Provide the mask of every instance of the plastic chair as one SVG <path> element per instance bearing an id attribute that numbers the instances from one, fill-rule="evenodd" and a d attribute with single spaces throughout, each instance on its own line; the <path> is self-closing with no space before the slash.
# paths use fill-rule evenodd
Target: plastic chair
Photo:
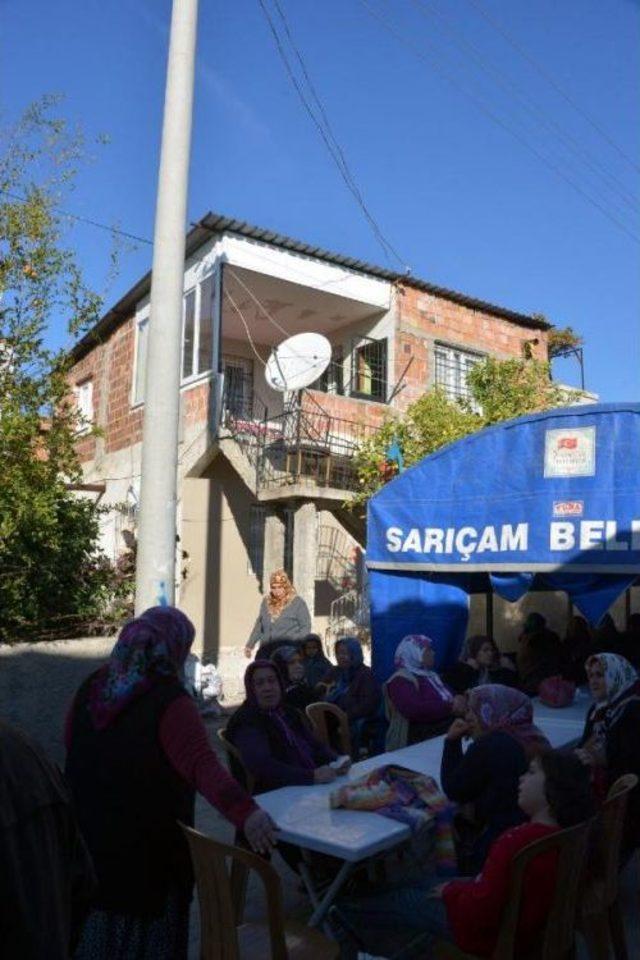
<path id="1" fill-rule="evenodd" d="M 638 777 L 632 773 L 620 777 L 611 787 L 598 819 L 598 876 L 587 879 L 581 897 L 581 905 L 578 918 L 578 928 L 584 937 L 592 960 L 608 960 L 610 944 L 616 960 L 628 960 L 628 954 L 622 914 L 618 900 L 618 884 L 620 851 L 629 795 L 638 783 Z"/>
<path id="2" fill-rule="evenodd" d="M 575 935 L 577 912 L 586 855 L 587 842 L 591 824 L 583 823 L 571 828 L 563 830 L 530 844 L 518 853 L 513 862 L 509 897 L 504 911 L 496 946 L 490 960 L 569 960 L 575 956 Z M 523 878 L 528 865 L 533 859 L 555 849 L 559 852 L 554 896 L 550 911 L 536 943 L 525 953 L 517 947 L 516 939 L 522 894 Z M 435 955 L 436 960 L 479 960 L 475 956 L 464 952 L 452 944 L 441 942 L 436 946 Z"/>
<path id="3" fill-rule="evenodd" d="M 200 909 L 201 938 L 200 955 L 201 960 L 292 960 L 335 960 L 338 956 L 339 946 L 316 930 L 299 923 L 285 922 L 280 879 L 270 864 L 257 854 L 220 843 L 182 824 L 189 847 L 195 875 Z M 266 897 L 267 920 L 261 923 L 239 923 L 241 905 L 234 884 L 234 870 L 237 866 L 242 877 L 252 870 L 262 881 Z"/>
<path id="4" fill-rule="evenodd" d="M 314 733 L 319 740 L 328 747 L 332 747 L 327 720 L 329 716 L 335 718 L 338 736 L 339 750 L 341 754 L 351 756 L 352 752 L 352 744 L 348 718 L 344 711 L 336 705 L 328 702 L 318 702 L 307 705 L 305 712 L 312 725 Z"/>
<path id="5" fill-rule="evenodd" d="M 253 794 L 255 789 L 255 778 L 247 768 L 240 752 L 237 748 L 226 736 L 226 728 L 221 728 L 217 730 L 217 735 L 227 754 L 230 772 L 241 784 L 249 794 Z"/>

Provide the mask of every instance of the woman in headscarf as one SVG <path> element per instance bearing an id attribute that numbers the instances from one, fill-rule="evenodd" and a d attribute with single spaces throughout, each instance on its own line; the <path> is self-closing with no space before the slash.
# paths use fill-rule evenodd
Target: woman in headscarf
<path id="1" fill-rule="evenodd" d="M 518 783 L 532 758 L 549 749 L 551 745 L 533 721 L 533 709 L 530 699 L 520 691 L 497 684 L 489 684 L 475 688 L 468 693 L 466 717 L 455 720 L 446 735 L 441 766 L 441 786 L 449 799 L 460 804 L 473 804 L 472 817 L 461 820 L 458 825 L 460 840 L 458 855 L 460 872 L 471 875 L 481 870 L 491 844 L 505 830 L 523 820 L 518 805 Z M 472 741 L 465 753 L 462 747 L 463 737 Z"/>
<path id="2" fill-rule="evenodd" d="M 338 774 L 331 765 L 337 758 L 337 754 L 322 744 L 313 734 L 310 727 L 299 712 L 284 702 L 284 685 L 280 671 L 271 661 L 257 660 L 248 666 L 244 678 L 246 699 L 230 720 L 225 733 L 239 751 L 246 766 L 255 779 L 257 794 L 285 786 L 332 782 Z M 338 772 L 346 772 L 347 764 Z"/>
<path id="3" fill-rule="evenodd" d="M 305 673 L 307 681 L 311 687 L 316 687 L 327 675 L 331 669 L 332 665 L 330 661 L 323 653 L 321 637 L 317 634 L 310 633 L 304 638 L 303 645 Z"/>
<path id="4" fill-rule="evenodd" d="M 640 777 L 640 680 L 636 671 L 626 659 L 615 654 L 603 653 L 588 658 L 586 665 L 589 686 L 594 702 L 587 715 L 584 731 L 577 754 L 583 762 L 593 768 L 596 788 L 603 794 L 622 774 L 633 773 Z M 628 808 L 627 827 L 624 844 L 626 854 L 640 844 L 640 790 L 637 786 L 631 795 Z"/>
<path id="5" fill-rule="evenodd" d="M 304 713 L 309 704 L 317 702 L 322 698 L 307 681 L 305 674 L 305 667 L 302 653 L 296 648 L 289 646 L 281 646 L 274 651 L 270 659 L 279 668 L 284 684 L 284 703 Z"/>
<path id="6" fill-rule="evenodd" d="M 396 671 L 388 680 L 386 686 L 390 724 L 387 734 L 387 751 L 440 735 L 447 730 L 453 718 L 455 706 L 464 710 L 465 704 L 461 697 L 457 702 L 454 694 L 434 669 L 435 655 L 431 639 L 424 635 L 408 635 L 398 644 L 394 660 Z"/>
<path id="7" fill-rule="evenodd" d="M 443 672 L 443 678 L 451 689 L 457 693 L 463 693 L 477 686 L 489 683 L 498 683 L 507 686 L 518 686 L 518 675 L 514 664 L 507 658 L 502 656 L 494 640 L 487 636 L 481 635 L 474 635 L 467 640 L 467 655 L 465 659 L 459 661 L 454 666 Z"/>
<path id="8" fill-rule="evenodd" d="M 346 713 L 351 731 L 351 739 L 353 754 L 357 756 L 364 725 L 371 720 L 379 726 L 382 722 L 382 692 L 372 670 L 365 664 L 360 641 L 355 637 L 340 637 L 335 646 L 336 664 L 325 679 L 327 686 L 326 700 L 333 703 Z M 379 738 L 377 729 L 374 734 L 376 745 Z"/>
<path id="9" fill-rule="evenodd" d="M 178 822 L 193 825 L 195 793 L 199 792 L 238 828 L 242 829 L 254 848 L 266 852 L 274 841 L 274 824 L 219 763 L 195 704 L 183 685 L 183 668 L 195 634 L 190 620 L 176 608 L 154 607 L 124 626 L 107 663 L 87 678 L 78 690 L 67 719 L 65 735 L 67 750 L 66 772 L 80 826 L 95 865 L 98 881 L 97 895 L 76 953 L 77 960 L 187 960 L 189 906 L 193 884 L 189 852 Z"/>
<path id="10" fill-rule="evenodd" d="M 297 593 L 286 572 L 282 569 L 274 572 L 270 578 L 270 592 L 262 601 L 257 619 L 245 647 L 245 654 L 249 659 L 252 655 L 257 644 L 259 657 L 268 658 L 276 647 L 286 640 L 297 642 L 302 640 L 311 630 L 311 618 L 306 603 Z"/>

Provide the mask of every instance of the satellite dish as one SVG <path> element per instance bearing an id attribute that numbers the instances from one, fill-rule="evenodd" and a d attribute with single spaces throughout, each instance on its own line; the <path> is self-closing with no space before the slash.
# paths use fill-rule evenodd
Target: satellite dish
<path id="1" fill-rule="evenodd" d="M 315 382 L 327 368 L 331 359 L 331 345 L 327 338 L 317 333 L 302 333 L 293 336 L 284 341 L 272 351 L 265 367 L 265 378 L 268 385 L 277 392 L 283 392 L 299 390 Z"/>

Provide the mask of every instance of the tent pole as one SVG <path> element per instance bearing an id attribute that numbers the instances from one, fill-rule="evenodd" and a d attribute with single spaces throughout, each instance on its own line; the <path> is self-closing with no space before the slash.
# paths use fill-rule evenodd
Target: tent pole
<path id="1" fill-rule="evenodd" d="M 625 629 L 628 630 L 631 613 L 631 591 L 629 587 L 625 592 Z"/>
<path id="2" fill-rule="evenodd" d="M 486 602 L 486 635 L 492 639 L 494 639 L 494 620 L 493 597 L 493 589 L 488 589 L 485 594 Z"/>

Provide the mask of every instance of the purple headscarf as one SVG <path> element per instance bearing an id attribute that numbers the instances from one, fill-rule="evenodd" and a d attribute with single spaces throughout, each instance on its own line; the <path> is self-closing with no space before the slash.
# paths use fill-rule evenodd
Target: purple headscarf
<path id="1" fill-rule="evenodd" d="M 130 621 L 124 626 L 107 662 L 97 673 L 90 687 L 88 705 L 95 729 L 102 730 L 109 726 L 127 705 L 148 691 L 163 677 L 176 677 L 183 668 L 195 635 L 194 626 L 186 615 L 175 607 L 157 606 L 146 610 L 141 616 Z"/>

